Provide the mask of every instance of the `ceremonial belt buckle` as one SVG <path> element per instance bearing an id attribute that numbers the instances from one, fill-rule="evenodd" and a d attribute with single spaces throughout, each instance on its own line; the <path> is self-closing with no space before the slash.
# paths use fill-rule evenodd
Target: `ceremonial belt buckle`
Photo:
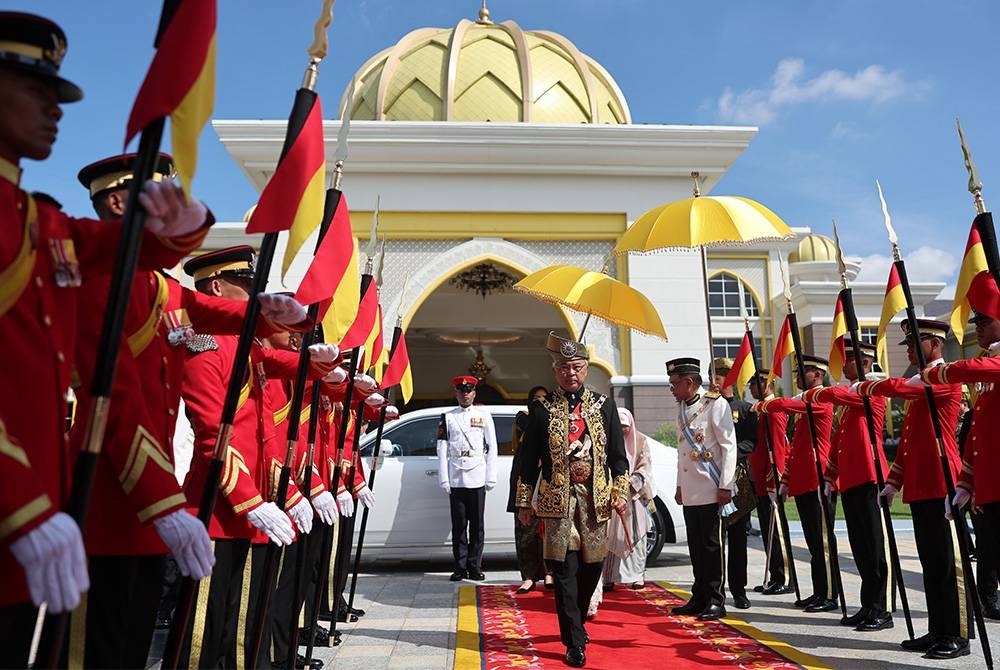
<path id="1" fill-rule="evenodd" d="M 575 484 L 585 482 L 590 478 L 592 471 L 592 465 L 590 461 L 577 460 L 569 462 L 569 467 L 570 481 Z"/>
<path id="2" fill-rule="evenodd" d="M 459 453 L 460 457 L 466 458 L 470 457 L 471 453 L 469 450 L 463 450 Z"/>

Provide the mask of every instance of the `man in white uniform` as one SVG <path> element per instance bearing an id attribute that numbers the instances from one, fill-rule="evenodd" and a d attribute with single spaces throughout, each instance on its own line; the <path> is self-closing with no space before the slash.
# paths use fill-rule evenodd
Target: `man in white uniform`
<path id="1" fill-rule="evenodd" d="M 672 614 L 697 616 L 702 622 L 726 617 L 723 581 L 725 562 L 723 547 L 721 518 L 735 511 L 732 501 L 735 492 L 735 475 L 737 452 L 734 423 L 728 402 L 717 393 L 703 393 L 699 360 L 692 358 L 678 358 L 666 363 L 672 393 L 679 406 L 678 426 L 679 432 L 677 487 L 675 499 L 683 508 L 688 534 L 688 543 L 694 575 L 691 599 L 685 605 L 673 608 Z"/>
<path id="2" fill-rule="evenodd" d="M 473 407 L 478 380 L 471 376 L 458 376 L 451 381 L 459 407 L 441 416 L 438 432 L 437 449 L 439 464 L 439 483 L 443 491 L 449 494 L 452 524 L 452 543 L 455 567 L 450 581 L 458 581 L 467 578 L 478 581 L 485 579 L 481 566 L 484 538 L 485 493 L 493 489 L 497 480 L 497 446 L 494 423 L 489 412 Z"/>

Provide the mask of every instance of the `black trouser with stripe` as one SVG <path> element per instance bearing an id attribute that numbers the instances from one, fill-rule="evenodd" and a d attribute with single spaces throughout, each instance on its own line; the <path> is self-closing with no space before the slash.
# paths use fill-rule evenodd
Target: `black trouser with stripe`
<path id="1" fill-rule="evenodd" d="M 566 647 L 583 646 L 585 642 L 585 631 L 583 625 L 591 598 L 600 580 L 604 561 L 591 563 L 583 562 L 581 551 L 567 551 L 564 561 L 546 561 L 547 566 L 551 569 L 555 585 L 555 602 L 562 644 Z"/>
<path id="2" fill-rule="evenodd" d="M 825 520 L 823 516 L 823 509 L 820 503 L 817 491 L 814 490 L 794 497 L 807 546 L 810 554 L 810 571 L 814 595 L 830 600 L 834 598 L 832 568 L 831 566 Z"/>
<path id="3" fill-rule="evenodd" d="M 721 538 L 721 521 L 718 502 L 704 505 L 684 505 L 683 510 L 687 531 L 687 540 L 694 576 L 691 600 L 704 608 L 715 605 L 724 606 L 723 578 L 725 558 Z"/>
<path id="4" fill-rule="evenodd" d="M 728 524 L 725 529 L 727 540 L 727 582 L 729 591 L 733 596 L 745 595 L 747 580 L 747 536 L 750 526 L 750 517 L 749 514 L 732 524 Z M 724 519 L 721 523 L 728 523 Z"/>
<path id="5" fill-rule="evenodd" d="M 885 538 L 883 531 L 882 518 L 878 505 L 877 486 L 872 481 L 851 488 L 842 492 L 841 497 L 851 550 L 861 578 L 860 605 L 880 612 L 895 609 L 887 596 L 887 586 L 891 574 L 887 560 Z"/>
<path id="6" fill-rule="evenodd" d="M 928 611 L 928 630 L 932 635 L 968 638 L 969 631 L 965 589 L 959 589 L 957 579 L 961 558 L 953 540 L 954 524 L 944 517 L 944 497 L 909 502 L 916 546 L 921 565 L 923 582 Z M 964 618 L 959 613 L 963 611 L 967 614 Z"/>
<path id="7" fill-rule="evenodd" d="M 789 581 L 786 575 L 784 556 L 782 548 L 782 530 L 778 516 L 774 520 L 773 536 L 768 534 L 771 530 L 771 517 L 774 512 L 769 496 L 757 496 L 758 503 L 757 508 L 758 518 L 760 522 L 762 538 L 766 557 L 770 551 L 768 570 L 767 584 L 786 585 Z M 774 544 L 768 549 L 770 543 Z"/>
<path id="8" fill-rule="evenodd" d="M 452 526 L 452 545 L 456 571 L 474 573 L 481 571 L 481 562 L 484 544 L 485 487 L 477 488 L 452 488 L 449 496 Z"/>
<path id="9" fill-rule="evenodd" d="M 976 532 L 976 555 L 977 559 L 976 580 L 977 589 L 980 599 L 984 603 L 996 603 L 998 592 L 998 576 L 1000 576 L 1000 500 L 984 505 L 981 513 L 975 513 L 971 515 Z"/>
<path id="10" fill-rule="evenodd" d="M 252 657 L 254 642 L 255 627 L 259 613 L 265 578 L 265 557 L 268 547 L 268 543 L 255 543 L 251 545 L 244 573 L 244 583 L 237 624 L 234 644 L 230 649 L 228 667 L 239 668 L 269 668 L 271 664 L 270 654 L 271 642 L 271 626 L 269 620 L 265 622 L 260 650 L 256 660 Z M 271 592 L 269 602 L 269 610 L 275 606 L 274 592 Z"/>
<path id="11" fill-rule="evenodd" d="M 181 652 L 179 665 L 183 667 L 206 668 L 233 667 L 231 650 L 235 647 L 236 633 L 244 582 L 244 573 L 250 547 L 250 539 L 221 539 L 214 541 L 215 566 L 211 577 L 199 583 L 196 603 Z"/>

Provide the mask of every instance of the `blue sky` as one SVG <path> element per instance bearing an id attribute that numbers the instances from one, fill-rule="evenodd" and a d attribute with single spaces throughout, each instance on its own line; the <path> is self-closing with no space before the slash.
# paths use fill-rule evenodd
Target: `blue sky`
<path id="1" fill-rule="evenodd" d="M 1000 98 L 996 41 L 1000 8 L 988 0 L 897 0 L 812 3 L 791 0 L 671 2 L 663 0 L 489 0 L 494 20 L 512 19 L 524 28 L 558 31 L 606 67 L 624 91 L 635 123 L 759 125 L 761 132 L 714 192 L 751 197 L 769 206 L 789 223 L 830 234 L 830 219 L 836 217 L 848 254 L 867 258 L 862 278 L 884 282 L 889 254 L 873 180 L 881 179 L 912 279 L 953 283 L 973 212 L 954 123 L 960 115 L 984 184 L 986 201 L 1000 200 Z M 74 177 L 81 165 L 119 151 L 130 106 L 151 57 L 160 4 L 152 0 L 105 0 L 98 2 L 8 0 L 8 8 L 42 13 L 64 26 L 70 42 L 62 72 L 86 91 L 83 102 L 66 106 L 56 150 L 49 162 L 26 165 L 25 187 L 53 193 L 73 214 L 89 211 L 89 201 Z M 286 118 L 294 89 L 298 86 L 320 0 L 219 0 L 217 118 Z M 353 72 L 370 56 L 419 26 L 451 27 L 461 18 L 475 19 L 479 0 L 338 0 L 330 33 L 331 53 L 321 67 L 319 88 L 329 118 Z M 195 190 L 223 220 L 237 220 L 256 199 L 255 193 L 209 127 L 202 136 Z"/>

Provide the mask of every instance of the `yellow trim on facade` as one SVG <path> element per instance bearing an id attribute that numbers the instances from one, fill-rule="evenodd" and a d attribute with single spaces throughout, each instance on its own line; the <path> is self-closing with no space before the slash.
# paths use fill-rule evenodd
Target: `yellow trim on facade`
<path id="1" fill-rule="evenodd" d="M 508 212 L 455 212 L 379 211 L 379 234 L 389 239 L 459 239 L 477 237 L 500 237 L 510 240 L 545 240 L 558 239 L 591 240 L 617 239 L 627 228 L 627 216 L 623 213 Z M 354 210 L 350 213 L 353 233 L 362 242 L 368 239 L 373 211 Z"/>

